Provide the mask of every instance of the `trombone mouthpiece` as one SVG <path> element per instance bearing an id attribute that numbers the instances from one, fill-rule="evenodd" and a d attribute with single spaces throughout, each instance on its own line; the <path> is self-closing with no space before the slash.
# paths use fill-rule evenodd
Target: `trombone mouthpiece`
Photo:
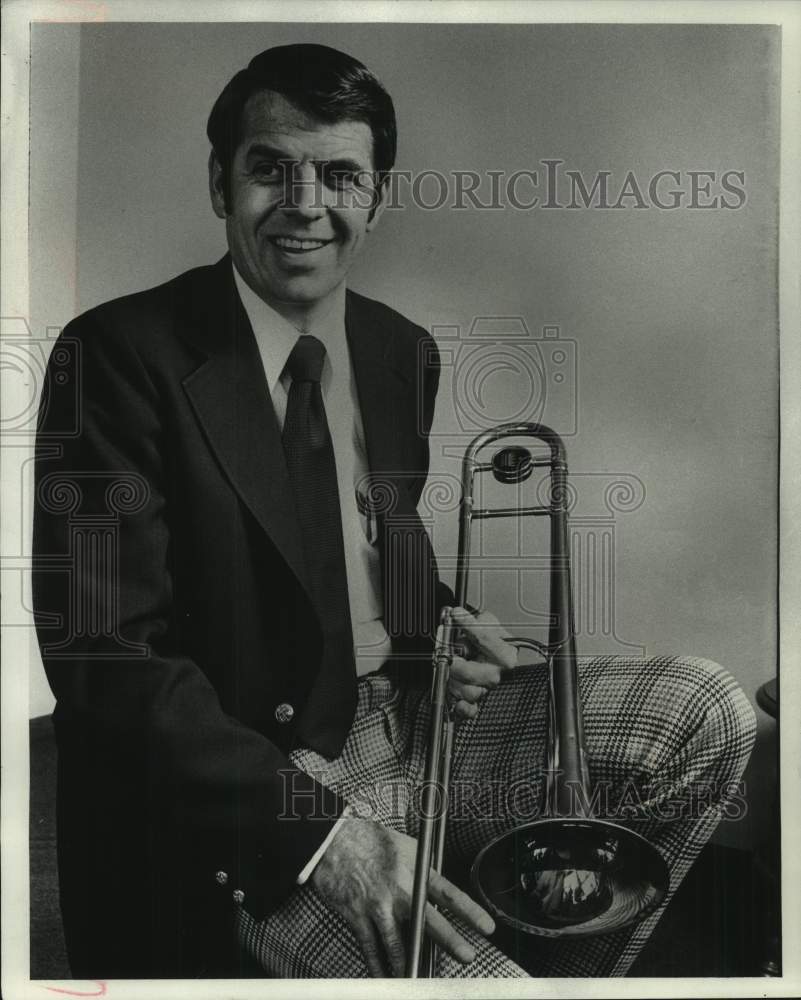
<path id="1" fill-rule="evenodd" d="M 523 446 L 511 446 L 499 450 L 492 457 L 493 474 L 496 480 L 505 484 L 512 484 L 521 483 L 527 480 L 534 468 L 531 451 Z"/>

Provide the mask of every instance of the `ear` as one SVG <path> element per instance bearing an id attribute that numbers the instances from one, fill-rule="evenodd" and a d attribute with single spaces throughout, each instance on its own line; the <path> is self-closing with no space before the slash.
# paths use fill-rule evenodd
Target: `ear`
<path id="1" fill-rule="evenodd" d="M 208 166 L 209 184 L 209 191 L 212 207 L 215 214 L 218 218 L 223 219 L 227 218 L 226 201 L 223 186 L 223 177 L 222 168 L 214 151 L 212 150 L 209 156 Z"/>
<path id="2" fill-rule="evenodd" d="M 370 216 L 366 228 L 370 233 L 376 226 L 387 204 L 389 197 L 389 186 L 390 178 L 388 173 L 382 181 L 376 191 L 373 205 L 370 211 Z"/>

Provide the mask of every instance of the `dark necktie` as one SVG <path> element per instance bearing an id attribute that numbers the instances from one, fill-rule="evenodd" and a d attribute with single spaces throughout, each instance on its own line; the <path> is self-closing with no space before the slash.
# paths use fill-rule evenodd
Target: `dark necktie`
<path id="1" fill-rule="evenodd" d="M 288 471 L 296 504 L 312 597 L 323 631 L 323 651 L 320 669 L 298 723 L 297 734 L 303 742 L 329 757 L 339 756 L 353 720 L 356 704 L 356 676 L 339 497 L 334 452 L 325 412 L 320 382 L 325 355 L 325 346 L 313 336 L 300 336 L 285 366 L 292 377 L 282 437 Z"/>

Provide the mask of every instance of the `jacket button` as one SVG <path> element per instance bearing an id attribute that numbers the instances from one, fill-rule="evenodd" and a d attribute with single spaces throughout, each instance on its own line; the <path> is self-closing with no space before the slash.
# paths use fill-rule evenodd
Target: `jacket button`
<path id="1" fill-rule="evenodd" d="M 226 872 L 222 871 L 218 871 L 215 876 L 216 881 L 219 885 L 223 886 L 227 884 L 228 880 L 228 876 Z"/>
<path id="2" fill-rule="evenodd" d="M 276 707 L 274 715 L 277 721 L 282 724 L 291 721 L 294 716 L 294 707 L 290 704 L 285 702 L 280 704 Z"/>
<path id="3" fill-rule="evenodd" d="M 233 892 L 232 897 L 235 904 L 240 905 L 243 903 L 245 896 L 244 891 L 238 889 Z"/>

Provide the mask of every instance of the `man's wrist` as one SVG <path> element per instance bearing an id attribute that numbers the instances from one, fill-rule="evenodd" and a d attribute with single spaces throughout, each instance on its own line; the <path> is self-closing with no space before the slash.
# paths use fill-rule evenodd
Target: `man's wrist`
<path id="1" fill-rule="evenodd" d="M 346 804 L 344 809 L 326 837 L 304 867 L 297 877 L 296 884 L 303 885 L 310 877 L 319 862 L 335 837 L 341 828 L 345 819 L 354 814 L 350 805 Z"/>

